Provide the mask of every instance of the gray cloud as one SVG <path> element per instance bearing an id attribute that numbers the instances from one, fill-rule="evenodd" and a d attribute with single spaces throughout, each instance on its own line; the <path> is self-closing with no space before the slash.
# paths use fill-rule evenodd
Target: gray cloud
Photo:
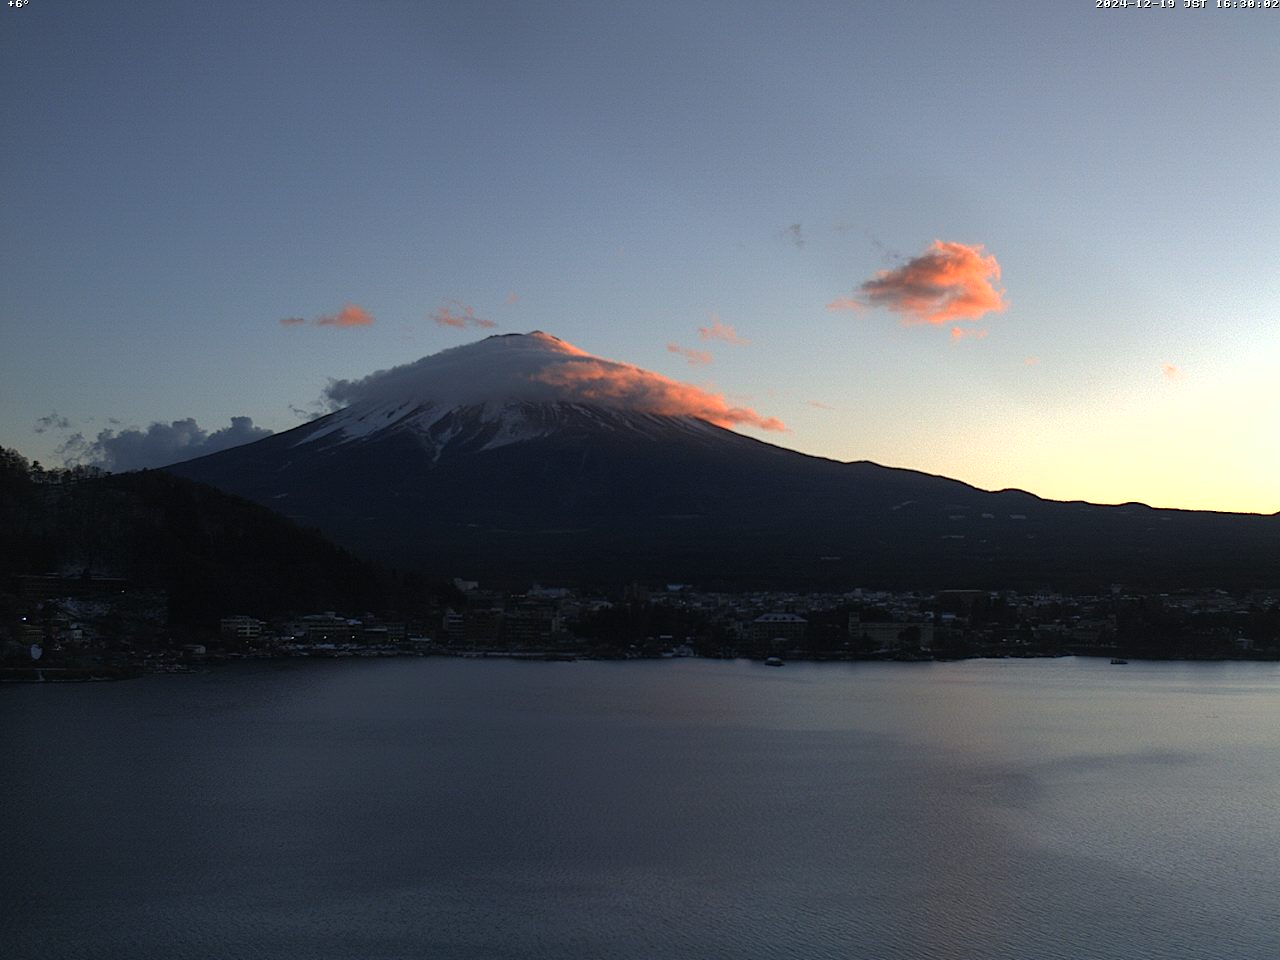
<path id="1" fill-rule="evenodd" d="M 46 416 L 39 418 L 33 430 L 36 434 L 42 434 L 49 430 L 64 431 L 71 429 L 70 421 L 65 417 L 58 415 L 55 411 Z"/>
<path id="2" fill-rule="evenodd" d="M 310 408 L 301 407 L 295 404 L 289 404 L 290 412 L 294 414 L 298 419 L 304 422 L 310 422 L 326 415 L 332 410 L 322 401 L 315 401 Z"/>
<path id="3" fill-rule="evenodd" d="M 229 426 L 210 432 L 199 426 L 192 417 L 167 423 L 154 422 L 145 429 L 101 430 L 93 440 L 86 439 L 81 433 L 74 433 L 60 446 L 60 452 L 68 463 L 82 463 L 113 471 L 124 471 L 163 466 L 227 449 L 261 439 L 272 434 L 271 430 L 254 426 L 252 417 L 232 417 Z"/>

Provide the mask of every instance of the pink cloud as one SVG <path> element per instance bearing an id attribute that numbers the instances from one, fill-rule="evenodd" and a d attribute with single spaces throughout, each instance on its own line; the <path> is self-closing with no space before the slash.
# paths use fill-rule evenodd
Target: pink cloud
<path id="1" fill-rule="evenodd" d="M 518 294 L 514 292 L 509 292 L 504 299 L 504 305 L 513 305 L 520 299 Z"/>
<path id="2" fill-rule="evenodd" d="M 988 334 L 988 330 L 981 328 L 977 328 L 969 329 L 955 326 L 950 329 L 950 337 L 953 342 L 968 338 L 971 339 L 984 339 Z"/>
<path id="3" fill-rule="evenodd" d="M 829 305 L 829 309 L 848 309 L 853 304 L 884 308 L 901 315 L 904 323 L 939 325 L 962 320 L 976 320 L 991 312 L 999 312 L 1008 308 L 1004 290 L 996 286 L 1000 278 L 1000 267 L 994 255 L 985 254 L 983 246 L 935 240 L 925 252 L 894 269 L 881 271 L 858 287 L 864 299 L 842 298 Z"/>
<path id="4" fill-rule="evenodd" d="M 482 328 L 493 328 L 497 325 L 493 320 L 477 317 L 473 308 L 457 300 L 451 300 L 438 308 L 430 315 L 432 320 L 438 325 L 447 327 L 460 328 L 471 326 Z M 453 307 L 460 311 L 455 314 Z"/>
<path id="5" fill-rule="evenodd" d="M 729 405 L 724 396 L 626 364 L 585 355 L 567 358 L 540 371 L 533 379 L 559 388 L 584 401 L 599 402 L 662 415 L 695 417 L 725 428 L 747 425 L 770 431 L 786 431 L 785 425 L 779 419 L 763 416 L 750 408 Z"/>
<path id="6" fill-rule="evenodd" d="M 1040 364 L 1040 358 L 1036 356 L 1029 356 L 1024 359 L 1023 363 L 1027 366 L 1034 366 Z"/>
<path id="7" fill-rule="evenodd" d="M 689 348 L 682 347 L 674 343 L 669 343 L 665 346 L 667 351 L 684 357 L 691 366 L 704 365 L 712 363 L 713 359 L 712 354 L 706 351 L 700 351 Z"/>
<path id="8" fill-rule="evenodd" d="M 806 404 L 817 409 L 824 410 L 833 410 L 836 408 L 831 405 L 815 400 L 806 400 Z"/>
<path id="9" fill-rule="evenodd" d="M 321 315 L 311 321 L 312 325 L 343 328 L 368 326 L 374 323 L 374 318 L 369 312 L 354 304 L 346 303 L 339 312 L 329 315 Z M 308 321 L 302 317 L 293 316 L 279 319 L 281 325 L 289 327 L 305 325 Z"/>
<path id="10" fill-rule="evenodd" d="M 342 328 L 370 326 L 374 321 L 373 316 L 362 308 L 354 304 L 348 303 L 336 314 L 319 316 L 314 321 L 315 325 L 330 326 Z"/>
<path id="11" fill-rule="evenodd" d="M 855 299 L 847 297 L 841 297 L 825 305 L 828 311 L 848 311 L 858 313 L 864 312 L 867 308 L 866 305 Z"/>
<path id="12" fill-rule="evenodd" d="M 701 340 L 716 340 L 735 345 L 744 345 L 749 344 L 750 340 L 740 337 L 732 325 L 722 323 L 717 314 L 712 313 L 710 317 L 712 322 L 710 326 L 698 328 L 698 334 Z"/>
<path id="13" fill-rule="evenodd" d="M 1161 364 L 1162 375 L 1168 380 L 1175 383 L 1184 381 L 1188 375 L 1183 370 L 1174 364 L 1169 362 L 1165 362 Z"/>

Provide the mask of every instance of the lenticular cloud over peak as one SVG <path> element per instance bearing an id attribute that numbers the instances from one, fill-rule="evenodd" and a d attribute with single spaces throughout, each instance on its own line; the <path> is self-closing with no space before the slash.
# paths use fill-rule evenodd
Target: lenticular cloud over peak
<path id="1" fill-rule="evenodd" d="M 326 389 L 325 397 L 334 407 L 401 402 L 430 403 L 449 406 L 469 406 L 496 400 L 550 401 L 556 399 L 553 390 L 535 380 L 536 375 L 550 365 L 573 356 L 589 356 L 584 352 L 540 330 L 526 335 L 496 335 L 471 344 L 447 349 L 412 362 L 373 373 L 361 379 L 333 381 Z"/>
<path id="2" fill-rule="evenodd" d="M 583 403 L 637 413 L 695 417 L 726 428 L 744 424 L 767 430 L 785 430 L 780 420 L 762 416 L 750 408 L 731 406 L 721 395 L 628 364 L 598 357 L 540 330 L 525 334 L 500 335 L 444 351 L 355 380 L 331 381 L 324 396 L 335 407 L 370 407 L 388 405 L 430 404 L 435 407 L 493 406 L 513 401 L 535 403 Z"/>

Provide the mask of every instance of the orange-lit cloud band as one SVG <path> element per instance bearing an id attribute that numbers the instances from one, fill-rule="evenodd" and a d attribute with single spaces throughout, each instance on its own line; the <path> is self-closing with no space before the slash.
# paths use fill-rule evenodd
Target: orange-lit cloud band
<path id="1" fill-rule="evenodd" d="M 601 402 L 634 410 L 664 415 L 696 417 L 722 427 L 747 425 L 770 431 L 783 431 L 787 428 L 779 419 L 763 416 L 750 408 L 730 406 L 723 396 L 627 364 L 583 355 L 554 362 L 539 372 L 533 379 L 557 388 L 571 398 L 587 402 Z"/>

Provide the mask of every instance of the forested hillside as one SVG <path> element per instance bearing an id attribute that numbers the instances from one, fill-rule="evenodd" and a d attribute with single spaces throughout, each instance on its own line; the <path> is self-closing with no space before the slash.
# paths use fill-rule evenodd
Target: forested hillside
<path id="1" fill-rule="evenodd" d="M 0 448 L 0 590 L 13 597 L 15 575 L 52 573 L 88 577 L 125 577 L 132 588 L 166 591 L 171 624 L 206 622 L 234 612 L 265 616 L 300 610 L 399 610 L 408 614 L 426 595 L 427 585 L 367 563 L 266 508 L 171 474 L 149 471 L 111 475 L 84 468 L 46 470 L 13 451 Z"/>

